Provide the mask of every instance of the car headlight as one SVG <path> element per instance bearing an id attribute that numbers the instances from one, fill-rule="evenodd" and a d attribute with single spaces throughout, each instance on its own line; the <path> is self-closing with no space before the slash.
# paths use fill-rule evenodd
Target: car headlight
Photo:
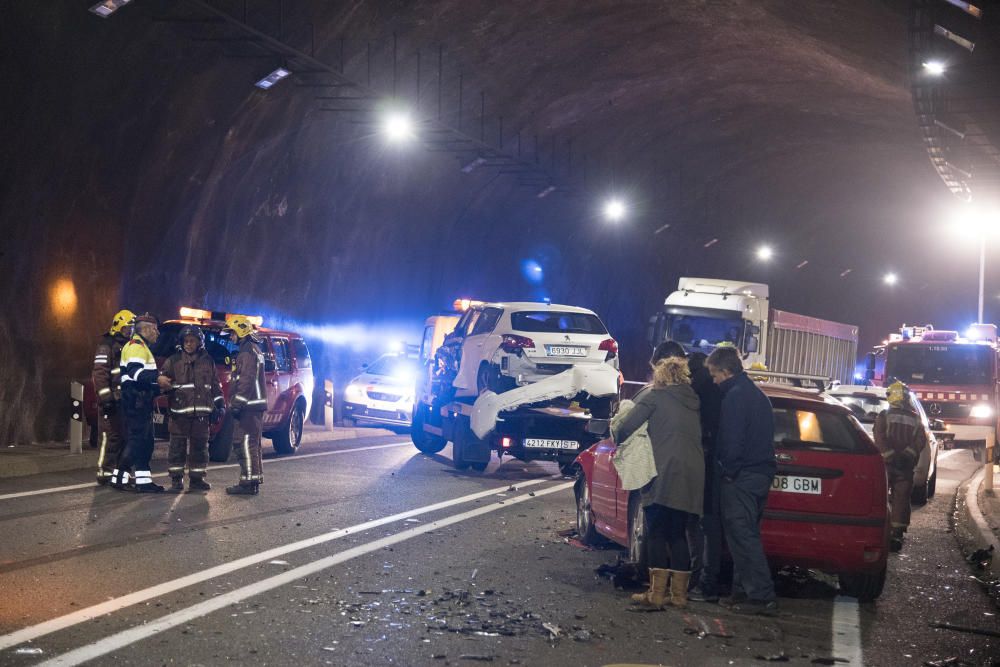
<path id="1" fill-rule="evenodd" d="M 352 402 L 364 401 L 364 389 L 361 385 L 353 384 L 349 384 L 345 390 L 345 399 Z"/>
<path id="2" fill-rule="evenodd" d="M 970 413 L 970 417 L 976 419 L 987 419 L 993 416 L 993 409 L 991 406 L 984 404 L 979 404 L 972 407 Z"/>

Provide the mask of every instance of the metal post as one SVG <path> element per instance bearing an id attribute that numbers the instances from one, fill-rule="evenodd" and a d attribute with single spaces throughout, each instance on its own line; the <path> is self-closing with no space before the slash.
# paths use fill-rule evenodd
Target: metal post
<path id="1" fill-rule="evenodd" d="M 84 386 L 80 382 L 72 381 L 70 388 L 71 405 L 72 409 L 70 424 L 70 454 L 82 454 L 83 428 L 83 412 Z"/>

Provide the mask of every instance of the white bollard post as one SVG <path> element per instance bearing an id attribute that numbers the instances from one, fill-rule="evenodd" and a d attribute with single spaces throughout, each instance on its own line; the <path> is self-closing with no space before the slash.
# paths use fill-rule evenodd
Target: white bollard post
<path id="1" fill-rule="evenodd" d="M 83 424 L 84 418 L 83 411 L 84 387 L 82 383 L 73 380 L 70 389 L 72 410 L 70 424 L 70 454 L 82 454 L 83 430 Z"/>
<path id="2" fill-rule="evenodd" d="M 324 394 L 325 398 L 324 411 L 324 425 L 327 431 L 334 431 L 334 389 L 332 380 L 324 380 Z"/>

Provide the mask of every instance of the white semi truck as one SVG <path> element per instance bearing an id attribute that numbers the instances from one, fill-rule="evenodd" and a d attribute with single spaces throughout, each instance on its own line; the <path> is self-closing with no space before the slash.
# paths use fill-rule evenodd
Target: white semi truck
<path id="1" fill-rule="evenodd" d="M 681 277 L 676 290 L 666 297 L 663 311 L 656 314 L 650 321 L 649 342 L 654 346 L 666 340 L 673 340 L 683 345 L 686 351 L 709 353 L 721 344 L 733 344 L 740 352 L 746 368 L 761 363 L 771 373 L 823 377 L 849 384 L 854 377 L 858 342 L 858 327 L 774 309 L 769 304 L 769 287 L 764 284 L 718 279 Z"/>

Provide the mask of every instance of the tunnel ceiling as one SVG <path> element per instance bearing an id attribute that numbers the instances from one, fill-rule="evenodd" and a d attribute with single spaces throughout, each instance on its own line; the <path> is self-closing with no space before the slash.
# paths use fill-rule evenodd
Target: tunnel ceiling
<path id="1" fill-rule="evenodd" d="M 0 129 L 10 157 L 0 168 L 0 215 L 9 234 L 2 252 L 6 309 L 31 315 L 5 317 L 7 352 L 20 383 L 0 400 L 47 393 L 67 377 L 86 372 L 86 350 L 120 302 L 168 316 L 181 304 L 260 311 L 290 323 L 416 321 L 462 295 L 501 299 L 549 297 L 594 307 L 640 356 L 644 323 L 680 275 L 697 273 L 770 282 L 775 306 L 861 325 L 866 344 L 903 321 L 965 320 L 975 312 L 973 250 L 941 245 L 941 223 L 954 199 L 930 163 L 911 97 L 910 2 L 903 0 L 592 2 L 279 2 L 275 0 L 134 0 L 105 20 L 92 15 L 85 2 L 43 3 L 15 0 L 4 26 L 5 124 Z M 423 121 L 420 146 L 387 147 L 370 121 L 395 89 L 397 104 L 414 110 Z M 46 362 L 17 360 L 16 345 L 66 339 L 69 331 L 83 332 Z M 610 226 L 599 215 L 600 202 L 614 192 L 629 201 L 629 218 Z M 252 83 L 281 65 L 294 74 L 265 92 Z M 53 284 L 71 279 L 76 299 L 71 309 L 53 297 Z M 775 246 L 776 258 L 767 266 L 754 261 L 752 251 L 762 241 Z M 888 293 L 879 278 L 890 268 L 904 276 L 903 286 Z M 546 277 L 537 285 L 521 272 L 525 259 L 539 263 Z M 4 432 L 23 433 L 37 413 Z"/>

